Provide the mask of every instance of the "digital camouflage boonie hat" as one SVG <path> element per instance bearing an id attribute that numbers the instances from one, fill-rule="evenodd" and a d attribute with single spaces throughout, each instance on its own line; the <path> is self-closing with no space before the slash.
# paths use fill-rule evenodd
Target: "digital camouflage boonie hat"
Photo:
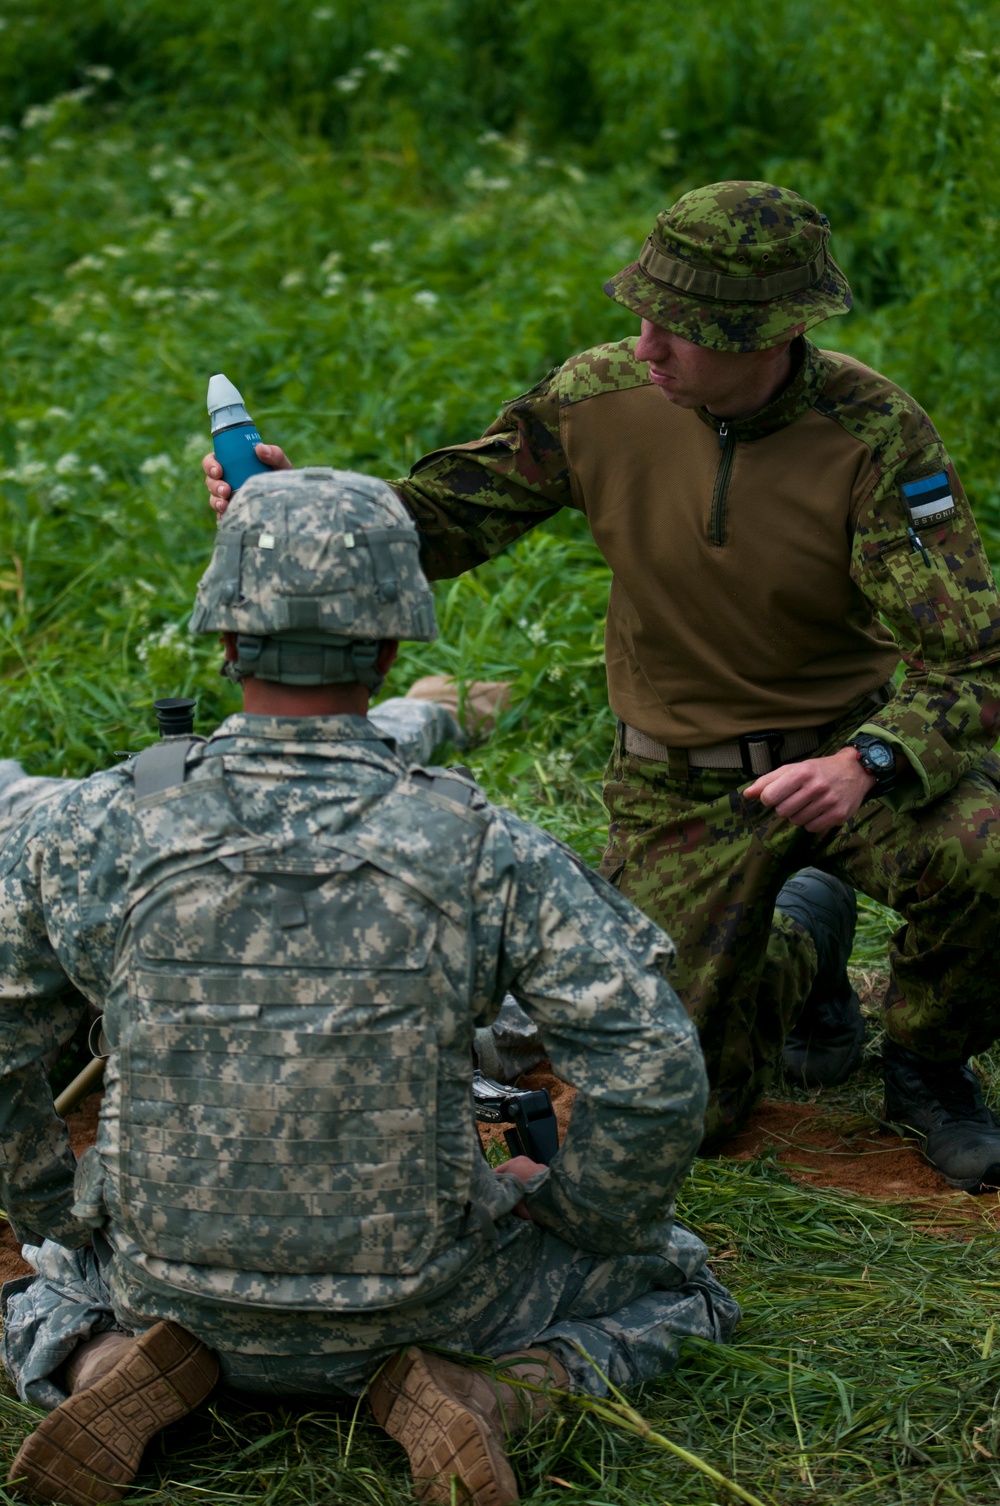
<path id="1" fill-rule="evenodd" d="M 218 528 L 212 559 L 199 584 L 190 626 L 194 633 L 236 632 L 239 655 L 231 674 L 238 679 L 248 675 L 298 685 L 357 682 L 375 687 L 381 682 L 374 665 L 381 639 L 433 640 L 437 635 L 431 591 L 419 564 L 419 536 L 399 496 L 384 482 L 361 474 L 308 467 L 253 476 L 235 493 Z"/>
<path id="2" fill-rule="evenodd" d="M 639 316 L 709 349 L 739 352 L 765 349 L 793 338 L 826 318 L 848 312 L 853 302 L 848 283 L 828 252 L 829 224 L 825 216 L 792 190 L 759 181 L 728 181 L 693 190 L 660 215 L 637 260 L 605 283 L 603 291 Z"/>

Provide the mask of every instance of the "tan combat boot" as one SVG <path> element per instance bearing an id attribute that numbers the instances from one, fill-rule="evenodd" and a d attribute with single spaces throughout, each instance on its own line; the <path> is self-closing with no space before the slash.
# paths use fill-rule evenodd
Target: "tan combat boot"
<path id="1" fill-rule="evenodd" d="M 421 1500 L 446 1506 L 453 1501 L 452 1479 L 458 1483 L 460 1500 L 470 1500 L 473 1506 L 509 1506 L 519 1500 L 516 1481 L 504 1449 L 505 1438 L 525 1429 L 551 1406 L 549 1389 L 569 1390 L 569 1376 L 554 1355 L 542 1347 L 512 1354 L 497 1361 L 497 1371 L 541 1389 L 535 1392 L 505 1382 L 500 1373 L 494 1376 L 412 1347 L 395 1356 L 380 1372 L 368 1393 L 375 1418 L 408 1454 L 417 1494 Z"/>
<path id="2" fill-rule="evenodd" d="M 31 1501 L 79 1506 L 118 1502 L 131 1485 L 148 1442 L 157 1432 L 191 1412 L 208 1397 L 218 1378 L 218 1362 L 210 1350 L 175 1322 L 161 1322 L 137 1338 L 111 1333 L 81 1345 L 66 1365 L 65 1378 L 72 1392 L 68 1400 L 48 1415 L 22 1445 L 7 1476 L 11 1493 Z"/>

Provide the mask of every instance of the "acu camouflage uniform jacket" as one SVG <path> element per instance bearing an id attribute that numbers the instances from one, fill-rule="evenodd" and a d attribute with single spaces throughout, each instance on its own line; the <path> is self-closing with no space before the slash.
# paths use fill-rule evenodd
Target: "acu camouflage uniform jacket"
<path id="1" fill-rule="evenodd" d="M 667 936 L 552 839 L 488 804 L 474 785 L 406 768 L 362 717 L 279 719 L 235 715 L 188 755 L 184 784 L 139 800 L 125 766 L 71 785 L 40 808 L 0 847 L 0 1196 L 19 1238 L 78 1246 L 102 1225 L 120 1257 L 114 1267 L 152 1295 L 182 1292 L 235 1307 L 358 1312 L 429 1299 L 462 1276 L 490 1290 L 498 1228 L 506 1244 L 531 1228 L 508 1214 L 522 1187 L 490 1173 L 476 1145 L 471 1094 L 472 1030 L 491 1020 L 508 988 L 541 1028 L 558 1074 L 579 1089 L 570 1131 L 552 1168 L 532 1179 L 527 1196 L 537 1224 L 597 1254 L 660 1252 L 668 1246 L 674 1192 L 698 1144 L 707 1085 L 695 1034 L 664 975 L 673 955 Z M 104 1007 L 111 1052 L 97 1148 L 75 1170 L 63 1123 L 54 1114 L 43 1058 L 70 1035 L 85 1003 Z"/>
<path id="2" fill-rule="evenodd" d="M 610 701 L 620 719 L 673 748 L 702 748 L 752 731 L 831 726 L 858 704 L 858 723 L 903 750 L 914 772 L 889 800 L 897 806 L 925 804 L 943 794 L 993 744 L 1000 729 L 1000 601 L 967 500 L 931 421 L 906 393 L 855 360 L 799 340 L 792 349 L 798 365 L 790 385 L 763 411 L 731 422 L 673 405 L 652 385 L 631 339 L 581 353 L 505 408 L 480 440 L 439 450 L 419 461 L 408 480 L 394 483 L 423 534 L 425 568 L 432 577 L 452 576 L 483 561 L 565 505 L 583 511 L 612 574 L 606 641 Z M 865 700 L 891 677 L 901 656 L 907 671 L 891 699 L 877 710 Z"/>

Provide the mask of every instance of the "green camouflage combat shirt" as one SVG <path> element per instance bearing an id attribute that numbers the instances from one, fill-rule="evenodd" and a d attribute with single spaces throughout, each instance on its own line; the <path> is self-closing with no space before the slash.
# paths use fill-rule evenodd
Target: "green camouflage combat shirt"
<path id="1" fill-rule="evenodd" d="M 483 562 L 564 505 L 583 511 L 612 573 L 606 640 L 609 698 L 621 720 L 673 748 L 702 748 L 755 731 L 829 727 L 858 706 L 858 724 L 903 750 L 914 772 L 888 800 L 898 806 L 923 804 L 943 794 L 994 742 L 1000 730 L 1000 601 L 965 494 L 929 418 L 905 392 L 852 358 L 797 340 L 791 383 L 763 411 L 731 422 L 671 404 L 652 384 L 629 339 L 579 354 L 505 408 L 479 441 L 442 448 L 419 461 L 407 480 L 394 483 L 422 532 L 425 568 L 432 577 L 449 577 Z M 892 698 L 878 709 L 865 700 L 891 677 L 901 658 L 906 671 Z"/>
<path id="2" fill-rule="evenodd" d="M 467 1002 L 469 1091 L 457 1093 L 465 1145 L 475 1138 L 471 1092 L 471 1029 L 492 1019 L 509 989 L 541 1028 L 557 1074 L 578 1089 L 571 1126 L 553 1168 L 533 1177 L 527 1195 L 535 1223 L 596 1253 L 663 1250 L 669 1237 L 674 1193 L 699 1143 L 707 1084 L 695 1033 L 665 976 L 673 955 L 669 938 L 559 843 L 488 803 L 479 790 L 464 786 L 476 836 L 462 945 L 458 997 Z M 172 809 L 165 796 L 135 802 L 132 773 L 123 766 L 68 786 L 32 814 L 0 847 L 0 1169 L 2 1205 L 20 1238 L 36 1244 L 47 1237 L 72 1247 L 87 1241 L 98 1218 L 87 1166 L 114 1166 L 128 1105 L 101 1116 L 97 1152 L 88 1152 L 76 1175 L 64 1123 L 54 1115 L 44 1059 L 70 1035 L 85 1004 L 113 999 L 120 970 L 146 965 L 128 954 L 136 868 Z M 188 755 L 183 818 L 199 846 L 198 801 L 222 783 L 246 848 L 276 829 L 299 845 L 336 843 L 413 778 L 367 720 L 351 716 L 296 719 L 235 715 Z M 286 1276 L 165 1259 L 146 1262 L 112 1221 L 105 1228 L 132 1280 L 159 1293 L 181 1290 L 224 1303 L 304 1312 L 328 1304 L 356 1312 L 385 1305 L 388 1280 L 330 1270 Z M 495 1178 L 480 1154 L 467 1157 L 473 1218 L 398 1291 L 420 1300 L 481 1266 L 484 1292 L 491 1282 L 491 1239 L 516 1240 L 527 1227 L 509 1213 L 522 1190 L 514 1178 Z M 435 847 L 434 799 L 398 828 L 403 871 L 446 872 L 455 854 Z M 181 1132 L 190 1131 L 193 1156 L 205 1157 L 196 1099 Z M 112 1039 L 106 1106 L 126 1077 Z M 250 954 L 255 945 L 242 912 L 230 932 Z M 355 948 L 381 932 L 375 915 L 352 933 Z M 198 1174 L 191 1197 L 210 1197 L 211 1172 Z M 172 967 L 185 956 L 186 937 L 178 937 Z M 192 1016 L 200 1009 L 195 978 L 189 996 Z M 280 1166 L 284 1147 L 276 1144 L 269 1163 Z M 435 1006 L 429 1001 L 428 1031 L 433 1039 Z M 234 868 L 233 844 L 219 859 Z M 120 1207 L 129 1193 L 124 1181 L 116 1193 Z M 269 952 L 251 963 L 267 968 Z"/>

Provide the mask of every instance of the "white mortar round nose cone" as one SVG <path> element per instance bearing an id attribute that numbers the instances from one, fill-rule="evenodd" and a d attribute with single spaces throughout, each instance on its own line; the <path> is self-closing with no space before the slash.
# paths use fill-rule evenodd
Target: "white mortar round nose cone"
<path id="1" fill-rule="evenodd" d="M 242 396 L 233 383 L 222 373 L 211 376 L 208 386 L 207 397 L 207 409 L 210 414 L 215 412 L 221 408 L 243 404 Z"/>

